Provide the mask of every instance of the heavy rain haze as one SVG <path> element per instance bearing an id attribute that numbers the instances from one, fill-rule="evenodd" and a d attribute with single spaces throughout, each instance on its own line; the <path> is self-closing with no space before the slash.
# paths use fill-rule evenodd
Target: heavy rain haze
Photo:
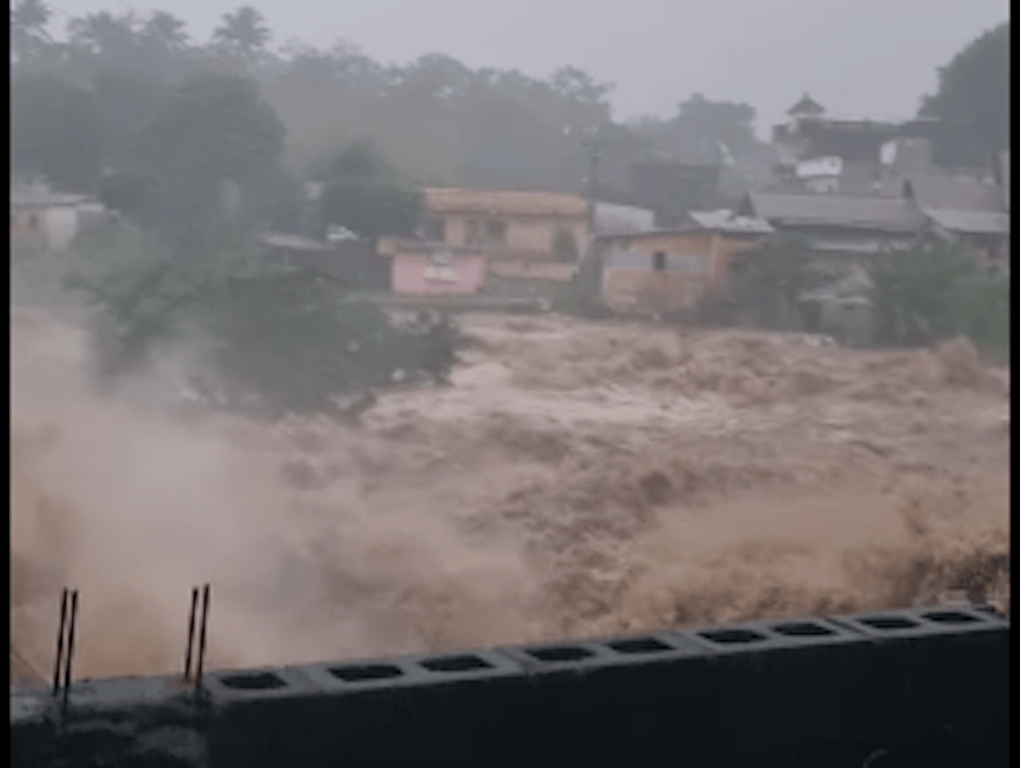
<path id="1" fill-rule="evenodd" d="M 79 588 L 82 607 L 75 671 L 80 678 L 179 671 L 191 586 L 213 584 L 209 666 L 247 666 L 654 630 L 757 618 L 871 610 L 964 597 L 1010 612 L 1009 11 L 1003 2 L 753 2 L 397 1 L 144 3 L 20 0 L 11 3 L 11 680 L 38 678 L 51 662 L 61 587 Z"/>
<path id="2" fill-rule="evenodd" d="M 917 96 L 935 86 L 935 70 L 968 41 L 1009 17 L 1009 4 L 1001 0 L 859 0 L 682 0 L 512 0 L 351 0 L 327 5 L 316 0 L 260 1 L 248 3 L 266 17 L 278 42 L 296 39 L 325 48 L 342 38 L 382 61 L 404 64 L 426 53 L 441 52 L 476 68 L 518 69 L 539 78 L 566 64 L 581 67 L 599 80 L 617 84 L 611 100 L 621 117 L 669 116 L 681 96 L 699 91 L 718 99 L 752 104 L 759 112 L 762 137 L 805 89 L 838 115 L 904 118 L 916 108 Z M 103 11 L 170 9 L 198 37 L 208 37 L 223 14 L 238 6 L 233 0 L 108 3 L 101 0 L 59 0 L 56 25 L 68 17 Z"/>

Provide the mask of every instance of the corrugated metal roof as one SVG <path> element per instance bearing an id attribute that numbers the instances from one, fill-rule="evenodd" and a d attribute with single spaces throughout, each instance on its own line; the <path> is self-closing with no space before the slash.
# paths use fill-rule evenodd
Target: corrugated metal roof
<path id="1" fill-rule="evenodd" d="M 991 234 L 1004 235 L 1010 233 L 1010 218 L 1008 213 L 981 211 L 971 211 L 948 209 L 924 208 L 924 212 L 936 225 L 949 232 L 965 234 Z"/>
<path id="2" fill-rule="evenodd" d="M 900 232 L 916 230 L 925 219 L 912 204 L 902 199 L 854 197 L 817 194 L 794 195 L 765 192 L 748 194 L 753 214 L 767 221 L 772 225 L 792 225 L 825 226 Z"/>
<path id="3" fill-rule="evenodd" d="M 495 215 L 501 214 L 506 215 L 587 217 L 588 204 L 584 198 L 574 195 L 518 191 L 493 191 L 458 188 L 428 188 L 424 190 L 426 209 L 438 213 L 455 213 L 468 212 Z"/>

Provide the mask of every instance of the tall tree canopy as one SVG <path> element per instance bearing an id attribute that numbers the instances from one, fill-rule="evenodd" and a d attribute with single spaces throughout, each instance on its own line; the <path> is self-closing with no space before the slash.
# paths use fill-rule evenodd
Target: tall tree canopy
<path id="1" fill-rule="evenodd" d="M 992 153 L 1009 148 L 1010 73 L 1009 52 L 1010 25 L 1007 21 L 984 33 L 965 47 L 945 66 L 939 70 L 939 84 L 936 93 L 924 97 L 920 115 L 938 118 L 946 123 L 947 135 L 937 148 L 941 160 L 950 164 L 985 164 Z"/>
<path id="2" fill-rule="evenodd" d="M 750 107 L 694 98 L 684 102 L 673 118 L 648 121 L 640 128 L 615 120 L 610 103 L 612 87 L 576 67 L 564 66 L 543 79 L 512 70 L 474 69 L 444 54 L 428 54 L 401 66 L 378 63 L 344 40 L 323 48 L 294 43 L 273 49 L 269 23 L 249 5 L 225 14 L 210 38 L 194 40 L 171 6 L 141 15 L 118 11 L 96 12 L 69 19 L 61 39 L 46 40 L 49 18 L 47 0 L 19 0 L 12 5 L 12 46 L 20 45 L 25 55 L 14 60 L 13 74 L 44 70 L 93 94 L 100 121 L 101 164 L 121 169 L 138 161 L 141 127 L 150 123 L 182 82 L 201 73 L 230 73 L 250 76 L 288 129 L 282 161 L 291 173 L 303 176 L 326 155 L 362 136 L 370 136 L 383 154 L 410 177 L 432 184 L 577 192 L 583 190 L 593 144 L 601 150 L 600 183 L 620 191 L 629 187 L 630 164 L 660 151 L 686 161 L 715 160 L 715 144 L 722 141 L 735 156 L 736 167 L 758 163 L 764 146 L 754 140 L 750 125 L 755 113 Z"/>

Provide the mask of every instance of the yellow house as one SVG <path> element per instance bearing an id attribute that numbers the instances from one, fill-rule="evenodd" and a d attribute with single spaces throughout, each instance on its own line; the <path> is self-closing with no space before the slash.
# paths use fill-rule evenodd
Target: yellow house
<path id="1" fill-rule="evenodd" d="M 731 259 L 735 254 L 753 247 L 772 230 L 766 223 L 758 220 L 738 220 L 707 216 L 698 220 L 693 213 L 696 223 L 688 227 L 598 238 L 602 257 L 601 292 L 602 301 L 612 311 L 623 314 L 665 314 L 693 310 L 709 292 L 725 287 Z"/>
<path id="2" fill-rule="evenodd" d="M 512 191 L 490 191 L 455 188 L 426 188 L 422 234 L 426 240 L 446 243 L 453 246 L 482 247 L 489 261 L 552 261 L 577 263 L 588 246 L 588 206 L 585 199 L 574 195 Z"/>

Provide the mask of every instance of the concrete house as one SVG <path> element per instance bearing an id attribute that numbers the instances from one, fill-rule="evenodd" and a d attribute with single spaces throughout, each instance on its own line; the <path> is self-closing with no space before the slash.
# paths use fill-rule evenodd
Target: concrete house
<path id="1" fill-rule="evenodd" d="M 690 212 L 693 223 L 682 227 L 621 235 L 605 235 L 598 238 L 596 248 L 601 264 L 600 295 L 605 306 L 619 314 L 657 315 L 690 312 L 714 289 L 723 289 L 727 284 L 730 261 L 735 254 L 753 247 L 774 230 L 762 220 L 730 215 L 729 211 L 713 212 Z"/>
<path id="2" fill-rule="evenodd" d="M 422 233 L 425 240 L 460 247 L 481 248 L 489 261 L 544 262 L 576 263 L 588 244 L 588 204 L 585 199 L 574 195 L 516 191 L 492 191 L 451 188 L 426 188 Z"/>

